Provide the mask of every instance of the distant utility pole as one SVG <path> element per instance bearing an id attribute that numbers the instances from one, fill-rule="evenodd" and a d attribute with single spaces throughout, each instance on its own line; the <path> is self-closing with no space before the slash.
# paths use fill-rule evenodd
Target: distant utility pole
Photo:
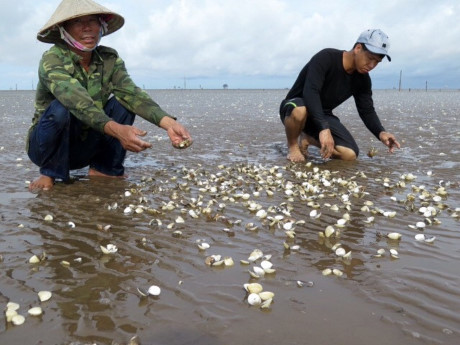
<path id="1" fill-rule="evenodd" d="M 184 75 L 184 89 L 186 89 L 186 78 Z"/>
<path id="2" fill-rule="evenodd" d="M 399 91 L 401 91 L 401 87 L 402 77 L 402 70 L 400 70 L 399 86 Z"/>
<path id="3" fill-rule="evenodd" d="M 428 86 L 427 88 L 428 82 L 426 80 L 426 93 L 427 91 L 427 90 Z"/>

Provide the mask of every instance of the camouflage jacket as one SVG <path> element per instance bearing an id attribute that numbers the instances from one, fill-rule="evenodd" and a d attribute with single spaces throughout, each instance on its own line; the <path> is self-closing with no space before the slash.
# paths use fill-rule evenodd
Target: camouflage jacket
<path id="1" fill-rule="evenodd" d="M 147 93 L 135 85 L 128 73 L 122 60 L 114 49 L 102 46 L 97 47 L 93 52 L 88 72 L 79 64 L 80 56 L 74 53 L 64 44 L 56 44 L 43 54 L 39 67 L 39 80 L 35 100 L 35 110 L 29 134 L 38 122 L 39 118 L 54 99 L 58 99 L 75 117 L 91 128 L 103 133 L 105 124 L 111 119 L 105 114 L 103 109 L 112 93 L 120 103 L 132 112 L 157 125 L 164 116 L 171 116 L 161 109 L 159 105 L 153 101 Z"/>

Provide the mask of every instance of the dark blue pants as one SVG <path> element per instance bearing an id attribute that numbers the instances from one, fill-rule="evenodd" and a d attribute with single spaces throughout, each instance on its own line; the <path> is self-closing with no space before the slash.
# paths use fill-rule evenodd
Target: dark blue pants
<path id="1" fill-rule="evenodd" d="M 54 100 L 45 111 L 30 136 L 28 153 L 30 160 L 40 167 L 40 173 L 56 179 L 69 180 L 69 170 L 78 169 L 88 166 L 102 173 L 113 176 L 121 176 L 125 173 L 123 164 L 126 154 L 119 140 L 94 130 L 85 125 L 71 114 L 58 100 Z M 113 120 L 121 124 L 130 125 L 134 123 L 135 115 L 122 106 L 113 96 L 104 107 L 105 113 Z"/>

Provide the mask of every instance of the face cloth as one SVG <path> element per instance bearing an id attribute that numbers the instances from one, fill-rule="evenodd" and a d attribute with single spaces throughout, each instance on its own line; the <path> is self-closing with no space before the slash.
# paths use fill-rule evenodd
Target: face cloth
<path id="1" fill-rule="evenodd" d="M 60 32 L 61 38 L 62 39 L 69 45 L 81 51 L 87 52 L 92 51 L 98 46 L 101 39 L 103 35 L 107 32 L 108 28 L 108 24 L 103 19 L 99 18 L 101 25 L 98 41 L 96 45 L 92 48 L 88 48 L 83 45 L 77 41 L 65 30 L 63 26 L 58 26 Z"/>

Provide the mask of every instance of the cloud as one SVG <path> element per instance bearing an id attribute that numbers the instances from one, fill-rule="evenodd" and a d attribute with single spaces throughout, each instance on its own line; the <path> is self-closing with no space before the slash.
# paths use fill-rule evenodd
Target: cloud
<path id="1" fill-rule="evenodd" d="M 375 87 L 394 87 L 402 69 L 407 83 L 414 82 L 414 87 L 418 86 L 423 78 L 430 78 L 433 85 L 446 85 L 446 79 L 454 87 L 460 87 L 460 46 L 456 43 L 460 35 L 460 27 L 456 24 L 460 14 L 460 3 L 453 0 L 427 1 L 423 0 L 374 2 L 365 1 L 261 0 L 182 0 L 162 1 L 134 0 L 128 3 L 122 0 L 99 1 L 105 6 L 122 14 L 126 20 L 125 26 L 114 34 L 104 38 L 101 43 L 116 48 L 125 62 L 134 80 L 149 87 L 169 87 L 185 77 L 198 83 L 222 85 L 221 80 L 237 80 L 241 88 L 245 83 L 257 87 L 289 87 L 300 70 L 313 54 L 326 46 L 349 50 L 361 31 L 370 28 L 380 28 L 390 36 L 392 63 L 384 62 L 372 72 Z M 39 58 L 48 45 L 36 42 L 35 36 L 38 30 L 47 20 L 60 1 L 38 0 L 25 0 L 18 4 L 4 5 L 0 27 L 1 50 L 8 49 L 8 54 L 0 53 L 0 71 L 27 71 L 27 75 L 35 73 Z M 0 81 L 0 89 L 6 85 Z M 25 74 L 18 74 L 19 79 Z"/>

